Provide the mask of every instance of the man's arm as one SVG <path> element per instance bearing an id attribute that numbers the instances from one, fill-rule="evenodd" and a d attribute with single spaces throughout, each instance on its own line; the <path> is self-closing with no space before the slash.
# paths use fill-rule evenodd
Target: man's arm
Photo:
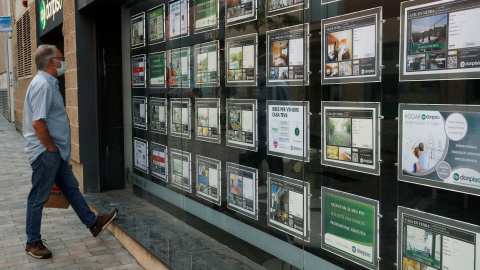
<path id="1" fill-rule="evenodd" d="M 38 121 L 33 121 L 32 125 L 34 129 L 37 136 L 43 145 L 46 147 L 48 151 L 53 152 L 57 152 L 59 151 L 55 144 L 54 143 L 51 137 L 47 126 L 45 121 L 43 120 L 36 120 Z"/>

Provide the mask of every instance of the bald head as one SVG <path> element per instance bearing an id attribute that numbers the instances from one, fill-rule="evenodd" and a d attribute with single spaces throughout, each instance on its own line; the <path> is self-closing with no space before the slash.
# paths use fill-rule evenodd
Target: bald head
<path id="1" fill-rule="evenodd" d="M 47 44 L 43 44 L 38 47 L 36 51 L 35 58 L 35 62 L 37 69 L 37 70 L 41 70 L 44 71 L 47 69 L 48 65 L 48 59 L 55 57 L 56 57 L 56 53 L 57 49 L 56 46 Z"/>

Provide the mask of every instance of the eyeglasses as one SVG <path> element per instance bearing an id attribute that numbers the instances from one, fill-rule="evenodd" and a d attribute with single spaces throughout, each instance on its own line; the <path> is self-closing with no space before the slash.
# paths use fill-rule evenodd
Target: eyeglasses
<path id="1" fill-rule="evenodd" d="M 50 59 L 61 59 L 61 61 L 65 61 L 65 57 L 53 57 Z"/>

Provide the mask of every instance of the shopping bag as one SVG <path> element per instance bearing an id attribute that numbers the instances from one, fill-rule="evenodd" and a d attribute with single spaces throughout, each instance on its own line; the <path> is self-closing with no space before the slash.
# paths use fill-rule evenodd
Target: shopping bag
<path id="1" fill-rule="evenodd" d="M 55 183 L 51 191 L 51 193 L 49 199 L 45 204 L 44 207 L 47 208 L 59 208 L 66 209 L 68 208 L 70 204 L 56 184 Z"/>

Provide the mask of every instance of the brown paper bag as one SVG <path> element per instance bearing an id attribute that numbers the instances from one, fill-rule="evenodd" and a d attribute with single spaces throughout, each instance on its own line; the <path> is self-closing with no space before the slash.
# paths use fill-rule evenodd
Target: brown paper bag
<path id="1" fill-rule="evenodd" d="M 48 201 L 45 203 L 44 207 L 47 208 L 59 208 L 66 209 L 68 208 L 70 204 L 63 194 L 63 192 L 58 188 L 56 184 L 55 183 L 52 189 L 51 194 Z"/>

